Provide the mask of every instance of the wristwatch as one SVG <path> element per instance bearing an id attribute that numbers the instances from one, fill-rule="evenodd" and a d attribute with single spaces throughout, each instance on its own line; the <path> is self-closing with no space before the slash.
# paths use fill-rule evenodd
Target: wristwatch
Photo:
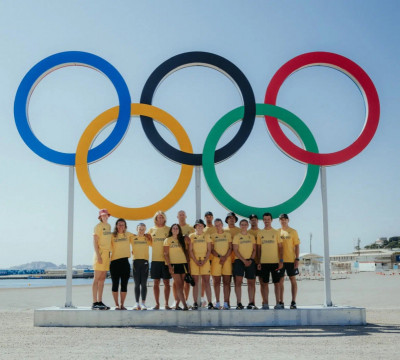
<path id="1" fill-rule="evenodd" d="M 299 258 L 295 258 L 295 261 L 299 261 L 300 259 Z"/>

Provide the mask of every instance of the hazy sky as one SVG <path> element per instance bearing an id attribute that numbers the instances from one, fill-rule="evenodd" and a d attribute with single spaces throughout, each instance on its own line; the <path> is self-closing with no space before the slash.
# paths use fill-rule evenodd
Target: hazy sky
<path id="1" fill-rule="evenodd" d="M 223 56 L 240 68 L 251 84 L 257 104 L 263 102 L 268 83 L 279 68 L 295 56 L 312 51 L 334 52 L 347 57 L 362 67 L 374 82 L 380 98 L 381 110 L 380 124 L 373 140 L 361 154 L 345 163 L 327 168 L 330 254 L 351 252 L 360 237 L 362 246 L 373 242 L 379 237 L 400 236 L 398 221 L 400 208 L 399 129 L 400 76 L 398 36 L 400 29 L 398 18 L 400 7 L 399 1 L 320 1 L 241 1 L 237 0 L 215 1 L 101 1 L 33 1 L 1 0 L 0 5 L 0 136 L 1 156 L 0 214 L 2 221 L 0 268 L 41 260 L 66 264 L 68 177 L 68 168 L 48 162 L 31 151 L 22 140 L 15 126 L 13 108 L 16 91 L 25 74 L 39 61 L 55 53 L 74 50 L 93 53 L 110 62 L 124 78 L 134 103 L 138 103 L 146 80 L 157 66 L 174 55 L 190 51 L 205 51 Z M 32 130 L 45 145 L 56 150 L 73 153 L 84 130 L 95 117 L 119 103 L 116 92 L 108 78 L 89 68 L 75 66 L 55 70 L 38 84 L 30 100 L 28 112 Z M 321 153 L 337 151 L 351 144 L 363 129 L 365 114 L 364 100 L 356 85 L 345 74 L 326 67 L 311 67 L 294 73 L 282 86 L 276 103 L 300 117 L 313 133 Z M 106 158 L 90 166 L 91 176 L 100 193 L 114 203 L 131 207 L 145 206 L 161 200 L 177 181 L 180 165 L 168 160 L 153 147 L 143 132 L 139 118 L 133 116 L 128 132 L 118 148 Z M 272 141 L 262 117 L 257 117 L 250 138 L 232 157 L 216 166 L 218 177 L 227 191 L 240 201 L 252 206 L 265 207 L 281 203 L 293 195 L 302 184 L 306 167 L 283 154 Z M 206 67 L 190 67 L 175 72 L 158 87 L 153 104 L 170 113 L 182 124 L 189 136 L 195 152 L 201 153 L 206 137 L 214 125 L 224 114 L 242 104 L 240 92 L 224 74 Z M 323 254 L 321 190 L 320 181 L 304 204 L 290 214 L 290 225 L 298 230 L 302 242 L 301 252 L 309 251 L 311 232 L 313 252 Z M 90 264 L 92 259 L 92 231 L 97 222 L 98 209 L 87 199 L 76 179 L 75 187 L 74 264 Z M 189 224 L 195 221 L 195 192 L 193 175 L 189 188 L 177 204 L 167 211 L 168 223 L 175 222 L 177 210 L 186 209 Z M 207 209 L 223 219 L 228 211 L 215 200 L 202 176 L 202 215 Z M 239 128 L 238 123 L 225 132 L 218 147 L 230 140 Z M 172 146 L 177 146 L 176 138 L 161 126 L 156 125 L 162 135 Z M 134 231 L 138 221 L 128 221 L 129 230 Z M 104 139 L 109 132 L 105 131 L 99 138 Z M 288 129 L 291 140 L 298 142 Z"/>

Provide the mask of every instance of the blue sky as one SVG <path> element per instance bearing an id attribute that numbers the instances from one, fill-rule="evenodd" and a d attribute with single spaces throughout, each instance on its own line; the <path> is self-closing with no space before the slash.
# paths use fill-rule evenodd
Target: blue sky
<path id="1" fill-rule="evenodd" d="M 364 246 L 380 237 L 399 236 L 398 216 L 400 208 L 398 155 L 399 151 L 399 48 L 397 39 L 400 29 L 398 18 L 400 4 L 396 1 L 194 1 L 21 1 L 3 0 L 0 4 L 0 65 L 1 77 L 0 88 L 1 180 L 0 193 L 2 226 L 0 268 L 38 260 L 52 261 L 58 264 L 66 262 L 68 169 L 40 158 L 27 147 L 17 132 L 13 112 L 15 93 L 22 79 L 32 66 L 47 56 L 64 51 L 86 51 L 100 56 L 112 64 L 125 79 L 133 102 L 138 102 L 145 82 L 155 68 L 170 57 L 188 51 L 204 51 L 221 55 L 239 67 L 249 80 L 258 103 L 262 103 L 269 80 L 283 64 L 299 54 L 314 51 L 336 52 L 354 61 L 366 71 L 376 86 L 381 104 L 380 124 L 374 138 L 361 154 L 345 163 L 327 168 L 330 253 L 335 254 L 353 251 L 357 237 Z M 116 93 L 108 78 L 88 68 L 70 67 L 55 71 L 41 81 L 30 98 L 29 115 L 32 130 L 44 144 L 59 151 L 74 152 L 82 132 L 97 115 L 119 103 Z M 326 67 L 313 67 L 296 72 L 282 86 L 276 103 L 300 117 L 312 131 L 321 152 L 337 151 L 351 144 L 362 130 L 365 117 L 364 100 L 354 83 L 344 74 Z M 104 196 L 117 204 L 134 207 L 149 205 L 166 195 L 176 182 L 180 166 L 168 160 L 154 149 L 143 132 L 139 119 L 134 117 L 122 143 L 110 156 L 90 166 L 92 181 Z M 230 159 L 217 165 L 217 173 L 225 189 L 239 200 L 253 206 L 271 206 L 283 202 L 299 188 L 305 175 L 305 166 L 287 157 L 276 147 L 268 134 L 263 118 L 257 118 L 249 140 Z M 173 115 L 185 128 L 196 152 L 201 152 L 207 135 L 218 119 L 242 103 L 239 92 L 228 78 L 213 69 L 202 67 L 190 67 L 178 71 L 166 79 L 158 88 L 153 103 Z M 97 209 L 86 197 L 76 180 L 75 187 L 74 264 L 92 263 L 92 232 L 97 220 Z M 303 205 L 290 214 L 292 226 L 298 230 L 302 242 L 301 252 L 309 251 L 309 233 L 313 234 L 313 252 L 323 254 L 321 191 L 319 181 L 313 192 Z M 195 221 L 194 176 L 188 190 L 176 205 L 167 211 L 168 223 L 175 221 L 177 210 L 186 209 L 189 224 Z M 227 211 L 214 198 L 202 177 L 202 213 L 210 209 L 216 216 L 225 217 Z M 222 136 L 219 147 L 231 139 L 238 129 L 237 123 Z M 157 126 L 164 138 L 176 147 L 176 140 L 166 129 Z M 127 226 L 133 231 L 138 221 L 130 221 Z M 297 141 L 290 131 L 286 131 L 293 141 Z M 107 136 L 106 130 L 99 138 Z"/>

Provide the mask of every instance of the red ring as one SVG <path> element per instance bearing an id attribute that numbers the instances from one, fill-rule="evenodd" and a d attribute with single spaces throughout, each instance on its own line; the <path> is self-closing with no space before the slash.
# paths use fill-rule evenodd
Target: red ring
<path id="1" fill-rule="evenodd" d="M 283 83 L 290 75 L 296 71 L 306 67 L 318 65 L 326 66 L 334 68 L 342 72 L 351 78 L 362 92 L 366 106 L 366 118 L 362 132 L 356 140 L 349 146 L 339 151 L 330 153 L 313 153 L 305 150 L 299 147 L 289 140 L 282 130 L 277 119 L 269 116 L 265 116 L 266 123 L 269 131 L 272 137 L 281 150 L 294 159 L 303 163 L 324 166 L 336 165 L 349 160 L 359 154 L 369 143 L 372 139 L 378 126 L 380 114 L 380 106 L 378 94 L 372 81 L 364 70 L 354 62 L 345 57 L 334 53 L 324 52 L 312 52 L 297 56 L 286 63 L 277 71 L 271 80 L 266 91 L 264 102 L 267 104 L 276 105 L 276 101 L 279 90 Z"/>

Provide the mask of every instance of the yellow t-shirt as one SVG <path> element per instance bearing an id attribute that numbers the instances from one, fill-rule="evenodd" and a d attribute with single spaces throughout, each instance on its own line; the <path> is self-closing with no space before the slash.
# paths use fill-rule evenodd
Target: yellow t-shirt
<path id="1" fill-rule="evenodd" d="M 193 247 L 193 252 L 195 257 L 199 260 L 199 259 L 203 260 L 205 258 L 207 251 L 207 244 L 212 242 L 211 241 L 210 236 L 206 234 L 196 235 L 198 234 L 194 233 L 189 235 L 189 237 Z"/>
<path id="2" fill-rule="evenodd" d="M 236 235 L 235 235 L 232 242 L 233 245 L 238 245 L 238 250 L 242 257 L 246 259 L 250 259 L 253 251 L 253 246 L 256 242 L 254 236 L 250 234 L 248 234 L 244 235 L 240 233 Z M 239 259 L 238 258 L 235 254 L 235 259 Z"/>
<path id="3" fill-rule="evenodd" d="M 241 232 L 241 229 L 239 227 L 235 226 L 233 228 L 229 228 L 229 226 L 228 226 L 224 228 L 224 231 L 228 231 L 231 235 L 232 240 L 233 239 L 235 235 Z M 231 255 L 231 259 L 232 263 L 233 263 L 236 257 L 234 251 L 232 251 Z"/>
<path id="4" fill-rule="evenodd" d="M 181 226 L 182 233 L 184 236 L 188 235 L 186 236 L 190 235 L 190 234 L 195 232 L 195 229 L 191 226 L 189 224 L 185 224 L 187 225 Z"/>
<path id="5" fill-rule="evenodd" d="M 111 225 L 107 223 L 105 224 L 101 222 L 95 226 L 94 231 L 94 235 L 98 235 L 98 242 L 99 250 L 106 250 L 110 251 L 111 249 Z"/>
<path id="6" fill-rule="evenodd" d="M 127 232 L 120 234 L 118 233 L 116 236 L 112 235 L 111 238 L 111 250 L 112 254 L 111 257 L 111 261 L 116 260 L 122 258 L 130 258 L 131 256 L 131 247 L 133 236 L 133 234 L 129 232 Z"/>
<path id="7" fill-rule="evenodd" d="M 132 240 L 132 250 L 133 260 L 137 260 L 141 259 L 145 260 L 149 260 L 149 242 L 148 242 L 146 237 L 145 236 L 133 235 Z"/>
<path id="8" fill-rule="evenodd" d="M 164 240 L 168 237 L 168 235 L 170 228 L 167 226 L 159 227 L 153 226 L 155 227 L 150 228 L 149 233 L 152 237 L 152 261 L 165 261 L 163 251 Z"/>
<path id="9" fill-rule="evenodd" d="M 216 226 L 206 226 L 203 231 L 204 234 L 206 234 L 210 235 L 216 233 L 217 231 L 215 227 Z"/>
<path id="10" fill-rule="evenodd" d="M 163 247 L 164 246 L 168 246 L 169 248 L 169 253 L 170 263 L 173 264 L 180 264 L 187 263 L 187 260 L 184 252 L 178 240 L 179 239 L 175 239 L 172 237 L 167 237 L 169 238 L 165 239 Z"/>
<path id="11" fill-rule="evenodd" d="M 257 235 L 260 230 L 260 229 L 255 230 L 249 229 L 248 232 L 249 234 L 253 235 L 256 240 L 257 240 Z M 258 260 L 260 260 L 258 256 L 257 251 L 254 259 L 257 265 L 260 261 Z"/>
<path id="12" fill-rule="evenodd" d="M 272 228 L 268 230 L 263 229 L 258 231 L 257 240 L 257 245 L 261 245 L 261 263 L 266 264 L 274 264 L 279 263 L 279 259 L 278 244 L 283 243 L 279 236 L 279 232 L 275 229 Z"/>
<path id="13" fill-rule="evenodd" d="M 289 227 L 286 231 L 282 229 L 278 229 L 278 233 L 282 241 L 283 247 L 283 261 L 286 262 L 294 262 L 294 261 L 296 257 L 295 250 L 295 246 L 300 244 L 300 242 L 297 231 Z"/>
<path id="14" fill-rule="evenodd" d="M 232 243 L 232 239 L 230 233 L 227 231 L 225 231 L 221 234 L 217 233 L 217 232 L 210 235 L 211 240 L 214 246 L 214 250 L 221 256 L 225 255 L 229 249 L 230 244 Z"/>

